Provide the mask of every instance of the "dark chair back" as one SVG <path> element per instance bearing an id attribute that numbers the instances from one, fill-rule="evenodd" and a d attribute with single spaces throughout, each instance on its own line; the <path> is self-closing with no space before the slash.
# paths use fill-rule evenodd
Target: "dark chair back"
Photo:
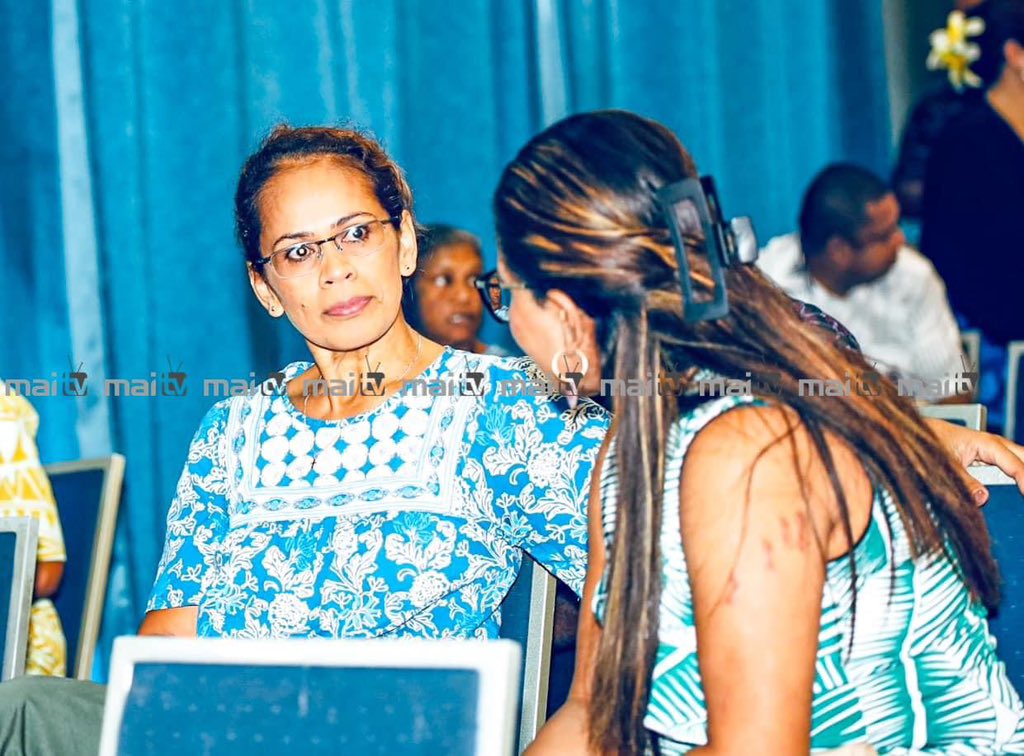
<path id="1" fill-rule="evenodd" d="M 991 497 L 982 509 L 993 541 L 993 551 L 1003 579 L 1002 602 L 997 616 L 990 621 L 990 628 L 998 643 L 999 656 L 1005 662 L 1010 679 L 1019 693 L 1024 693 L 1024 497 L 1011 479 L 993 468 L 985 468 L 976 476 L 986 483 Z"/>
<path id="2" fill-rule="evenodd" d="M 80 679 L 90 679 L 106 596 L 109 567 L 126 459 L 118 453 L 104 458 L 46 465 L 45 469 L 52 487 L 64 535 L 67 561 L 60 587 L 54 601 L 67 639 L 68 675 Z"/>

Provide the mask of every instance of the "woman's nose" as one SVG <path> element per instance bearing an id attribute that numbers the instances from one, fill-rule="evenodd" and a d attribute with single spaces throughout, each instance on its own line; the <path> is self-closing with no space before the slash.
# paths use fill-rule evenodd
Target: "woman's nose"
<path id="1" fill-rule="evenodd" d="M 322 283 L 328 283 L 338 280 L 344 280 L 355 276 L 356 270 L 349 256 L 332 244 L 324 244 L 322 248 L 321 273 L 320 277 Z"/>

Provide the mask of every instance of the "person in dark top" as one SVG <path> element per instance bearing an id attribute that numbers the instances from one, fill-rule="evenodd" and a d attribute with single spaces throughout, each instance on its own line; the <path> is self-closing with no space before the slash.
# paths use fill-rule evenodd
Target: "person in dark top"
<path id="1" fill-rule="evenodd" d="M 958 91 L 948 84 L 941 89 L 928 94 L 917 103 L 907 121 L 901 141 L 899 153 L 891 182 L 906 219 L 919 219 L 922 213 L 925 176 L 928 158 L 936 140 L 946 125 L 960 115 L 967 106 L 979 103 L 984 95 L 981 91 L 972 89 Z"/>
<path id="2" fill-rule="evenodd" d="M 902 134 L 898 156 L 891 179 L 892 188 L 900 203 L 904 220 L 919 220 L 921 216 L 925 175 L 928 158 L 932 147 L 946 125 L 956 118 L 967 106 L 978 103 L 984 95 L 983 91 L 969 86 L 958 90 L 951 82 L 947 82 L 939 89 L 930 92 L 919 100 L 908 117 Z M 954 4 L 956 9 L 974 18 L 986 19 L 988 4 L 985 0 L 958 0 Z M 972 68 L 998 67 L 982 57 L 973 64 Z"/>
<path id="3" fill-rule="evenodd" d="M 1003 51 L 1003 62 L 996 76 L 988 81 L 986 96 L 976 106 L 967 108 L 943 130 L 929 157 L 926 174 L 921 250 L 930 258 L 946 282 L 952 307 L 997 346 L 1024 337 L 1024 314 L 1020 305 L 1022 283 L 1020 277 L 1007 274 L 1021 269 L 1024 252 L 1024 0 L 989 0 L 989 20 L 985 43 Z"/>

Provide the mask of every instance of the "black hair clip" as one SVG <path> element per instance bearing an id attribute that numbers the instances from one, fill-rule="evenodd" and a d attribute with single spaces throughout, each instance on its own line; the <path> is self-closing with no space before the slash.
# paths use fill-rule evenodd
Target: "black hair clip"
<path id="1" fill-rule="evenodd" d="M 705 176 L 700 179 L 690 178 L 662 187 L 655 197 L 668 224 L 676 251 L 684 303 L 684 321 L 695 322 L 718 319 L 727 316 L 729 309 L 724 274 L 724 268 L 753 263 L 757 259 L 758 250 L 756 237 L 750 217 L 738 217 L 725 222 L 712 176 Z M 694 229 L 698 226 L 702 228 L 714 289 L 709 297 L 698 298 L 693 288 L 682 228 Z"/>

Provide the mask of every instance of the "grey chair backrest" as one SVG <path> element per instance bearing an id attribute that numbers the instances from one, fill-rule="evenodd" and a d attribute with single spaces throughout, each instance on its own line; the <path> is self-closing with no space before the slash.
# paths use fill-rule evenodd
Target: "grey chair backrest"
<path id="1" fill-rule="evenodd" d="M 981 332 L 976 329 L 967 329 L 961 331 L 961 341 L 963 353 L 969 369 L 980 371 L 981 336 Z M 979 377 L 975 382 L 972 398 L 977 398 L 977 387 L 980 380 L 980 372 Z"/>
<path id="2" fill-rule="evenodd" d="M 555 578 L 529 556 L 524 555 L 519 575 L 501 606 L 502 619 L 500 637 L 516 641 L 522 646 L 522 689 L 520 698 L 517 753 L 521 753 L 533 740 L 546 719 L 548 689 L 552 652 L 552 637 L 557 583 Z"/>
<path id="3" fill-rule="evenodd" d="M 46 465 L 45 470 L 50 480 L 62 526 L 67 556 L 67 565 L 54 602 L 66 637 L 69 675 L 79 679 L 90 679 L 105 604 L 110 562 L 125 466 L 125 458 L 118 453 L 107 457 Z"/>
<path id="4" fill-rule="evenodd" d="M 1011 341 L 1008 346 L 1008 365 L 1006 390 L 1005 437 L 1020 443 L 1024 442 L 1024 401 L 1020 398 L 1024 397 L 1024 351 L 1024 341 Z"/>
<path id="5" fill-rule="evenodd" d="M 28 632 L 34 586 L 39 522 L 34 517 L 0 517 L 0 611 L 3 615 L 2 632 L 2 673 L 0 679 L 5 681 L 24 674 L 28 639 Z"/>
<path id="6" fill-rule="evenodd" d="M 508 756 L 512 755 L 520 649 L 510 641 L 395 639 L 353 640 L 303 639 L 246 640 L 205 638 L 120 637 L 114 643 L 99 756 L 182 753 L 224 756 L 289 753 L 317 756 L 344 754 L 431 756 Z"/>
<path id="7" fill-rule="evenodd" d="M 949 422 L 976 430 L 985 430 L 987 423 L 987 408 L 981 404 L 934 404 L 923 406 L 919 408 L 920 413 L 926 417 L 938 418 Z"/>

